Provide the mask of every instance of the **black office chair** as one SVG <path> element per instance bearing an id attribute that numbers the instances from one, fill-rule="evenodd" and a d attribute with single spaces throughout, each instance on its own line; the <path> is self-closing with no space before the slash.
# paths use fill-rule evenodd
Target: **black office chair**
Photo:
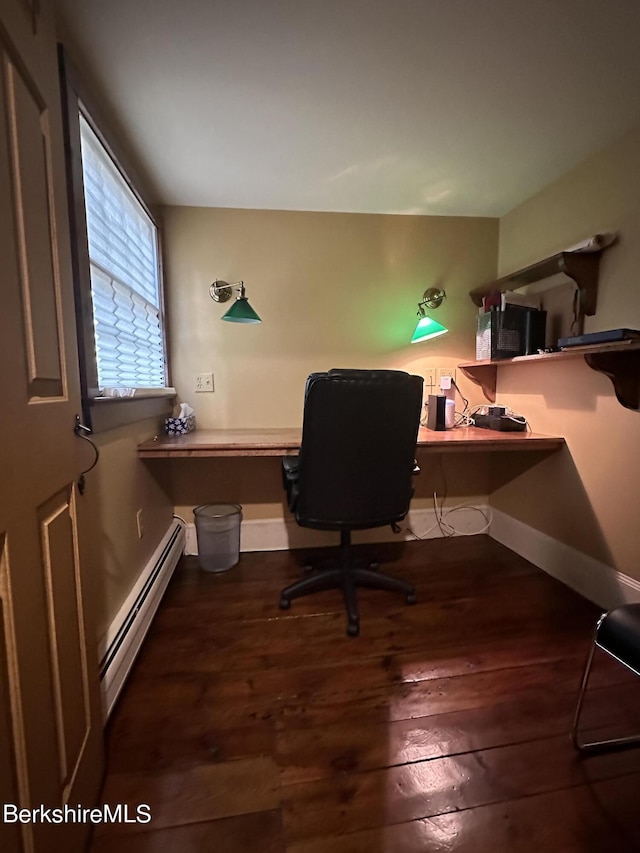
<path id="1" fill-rule="evenodd" d="M 342 587 L 348 619 L 347 634 L 355 637 L 359 632 L 359 618 L 355 588 L 359 586 L 402 592 L 410 604 L 416 601 L 415 588 L 404 581 L 355 564 L 351 552 L 351 531 L 395 524 L 406 517 L 413 492 L 414 457 L 422 403 L 423 378 L 399 371 L 381 370 L 334 370 L 310 375 L 306 385 L 302 442 L 299 456 L 283 459 L 283 478 L 289 506 L 300 526 L 340 532 L 340 553 L 335 564 L 286 587 L 281 593 L 280 608 L 288 609 L 293 598 L 334 587 Z"/>
<path id="2" fill-rule="evenodd" d="M 579 727 L 581 712 L 596 647 L 607 653 L 637 675 L 640 675 L 640 603 L 619 606 L 603 614 L 596 625 L 593 641 L 585 665 L 572 727 L 572 739 L 576 748 L 582 752 L 599 751 L 624 748 L 640 744 L 640 735 L 635 735 L 600 741 L 582 742 L 579 735 Z"/>

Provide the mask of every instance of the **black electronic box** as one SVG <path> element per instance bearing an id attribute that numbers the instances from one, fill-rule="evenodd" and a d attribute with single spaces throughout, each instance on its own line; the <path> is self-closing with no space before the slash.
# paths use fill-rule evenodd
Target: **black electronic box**
<path id="1" fill-rule="evenodd" d="M 487 407 L 487 412 L 482 414 L 478 413 L 473 415 L 473 419 L 475 426 L 499 431 L 525 431 L 527 427 L 526 419 L 523 416 L 514 414 L 507 415 L 504 407 L 498 406 L 493 407 Z"/>

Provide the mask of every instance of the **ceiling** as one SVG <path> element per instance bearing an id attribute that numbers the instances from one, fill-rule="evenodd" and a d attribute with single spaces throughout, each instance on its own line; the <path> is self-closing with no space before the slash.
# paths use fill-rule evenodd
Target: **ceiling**
<path id="1" fill-rule="evenodd" d="M 74 56 L 98 85 L 150 177 L 158 202 L 175 205 L 410 214 L 500 216 L 640 121 L 640 3 L 635 0 L 183 0 L 54 0 Z"/>

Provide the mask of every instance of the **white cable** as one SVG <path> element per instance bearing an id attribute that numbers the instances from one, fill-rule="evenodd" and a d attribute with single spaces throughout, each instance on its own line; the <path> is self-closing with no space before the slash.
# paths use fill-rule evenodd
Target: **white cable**
<path id="1" fill-rule="evenodd" d="M 480 535 L 486 532 L 490 527 L 492 520 L 492 513 L 489 507 L 488 514 L 481 508 L 466 504 L 459 504 L 444 510 L 444 502 L 448 493 L 446 471 L 441 455 L 437 460 L 441 469 L 444 482 L 444 493 L 439 507 L 437 491 L 433 491 L 433 501 L 434 511 L 436 522 L 419 537 L 408 524 L 406 528 L 412 537 L 417 540 L 424 540 L 438 527 L 443 537 Z M 444 519 L 448 516 L 460 510 L 472 510 L 480 513 L 486 522 L 479 531 L 466 532 L 460 531 Z"/>
<path id="2" fill-rule="evenodd" d="M 474 424 L 471 414 L 464 412 L 456 412 L 457 420 L 454 427 L 458 427 L 465 426 L 463 427 L 473 426 Z"/>
<path id="3" fill-rule="evenodd" d="M 475 425 L 474 415 L 479 414 L 486 414 L 489 412 L 481 412 L 478 410 L 498 407 L 505 409 L 504 417 L 505 417 L 522 425 L 522 417 L 510 407 L 504 404 L 496 402 L 490 406 L 486 404 L 481 404 L 476 406 L 470 410 L 467 416 L 470 422 L 466 425 Z M 526 430 L 530 432 L 532 428 L 526 419 L 525 422 Z"/>
<path id="4" fill-rule="evenodd" d="M 411 527 L 407 526 L 408 531 L 414 539 L 421 541 L 426 539 L 436 528 L 440 528 L 443 538 L 450 538 L 456 536 L 466 536 L 481 535 L 489 530 L 492 520 L 492 514 L 490 510 L 488 514 L 481 508 L 470 505 L 461 504 L 450 508 L 445 511 L 439 513 L 436 509 L 436 523 L 432 526 L 419 537 Z M 451 524 L 445 521 L 445 517 L 459 510 L 470 510 L 478 512 L 483 516 L 485 523 L 479 530 L 468 532 L 461 531 L 457 529 Z"/>
<path id="5" fill-rule="evenodd" d="M 437 496 L 437 492 L 434 490 L 433 497 L 434 509 L 436 517 L 436 522 L 443 536 L 448 537 L 454 535 L 454 532 L 445 532 L 444 526 L 448 526 L 450 530 L 454 530 L 450 526 L 443 521 L 442 506 L 438 511 Z"/>
<path id="6" fill-rule="evenodd" d="M 420 536 L 411 527 L 407 525 L 407 530 L 414 539 L 420 541 L 427 539 L 432 532 L 437 528 L 439 528 L 444 538 L 451 538 L 457 536 L 471 536 L 483 534 L 489 530 L 492 522 L 492 513 L 487 514 L 483 509 L 470 505 L 457 505 L 436 516 L 436 523 L 433 525 Z M 485 524 L 478 530 L 467 532 L 459 530 L 445 520 L 446 516 L 460 510 L 470 510 L 475 511 L 481 514 L 485 520 Z"/>
<path id="7" fill-rule="evenodd" d="M 479 530 L 471 532 L 464 532 L 456 530 L 452 525 L 448 525 L 451 529 L 455 531 L 455 535 L 463 536 L 478 535 L 486 532 L 491 527 L 492 515 L 490 508 L 488 514 L 483 509 L 472 505 L 461 504 L 453 507 L 444 512 L 443 517 L 460 510 L 470 510 L 475 511 L 481 514 L 485 521 L 485 525 Z"/>
<path id="8" fill-rule="evenodd" d="M 505 415 L 509 416 L 522 417 L 506 404 L 496 402 L 491 404 L 480 404 L 472 408 L 469 412 L 469 416 L 476 414 L 482 409 L 487 409 L 487 411 L 481 414 L 488 414 L 488 408 L 503 408 L 505 411 Z"/>

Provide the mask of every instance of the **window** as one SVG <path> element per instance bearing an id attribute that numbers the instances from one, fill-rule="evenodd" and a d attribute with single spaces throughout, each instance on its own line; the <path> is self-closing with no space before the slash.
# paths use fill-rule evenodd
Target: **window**
<path id="1" fill-rule="evenodd" d="M 83 421 L 96 432 L 151 417 L 170 414 L 175 390 L 167 387 L 167 365 L 158 227 L 139 189 L 140 182 L 112 139 L 107 135 L 106 126 L 78 74 L 60 47 L 61 86 L 67 159 L 70 225 L 75 292 Z"/>
<path id="2" fill-rule="evenodd" d="M 103 394 L 106 389 L 165 387 L 165 362 L 158 271 L 157 229 L 150 217 L 125 182 L 108 153 L 84 117 L 80 115 L 80 131 L 89 259 L 98 387 Z"/>

